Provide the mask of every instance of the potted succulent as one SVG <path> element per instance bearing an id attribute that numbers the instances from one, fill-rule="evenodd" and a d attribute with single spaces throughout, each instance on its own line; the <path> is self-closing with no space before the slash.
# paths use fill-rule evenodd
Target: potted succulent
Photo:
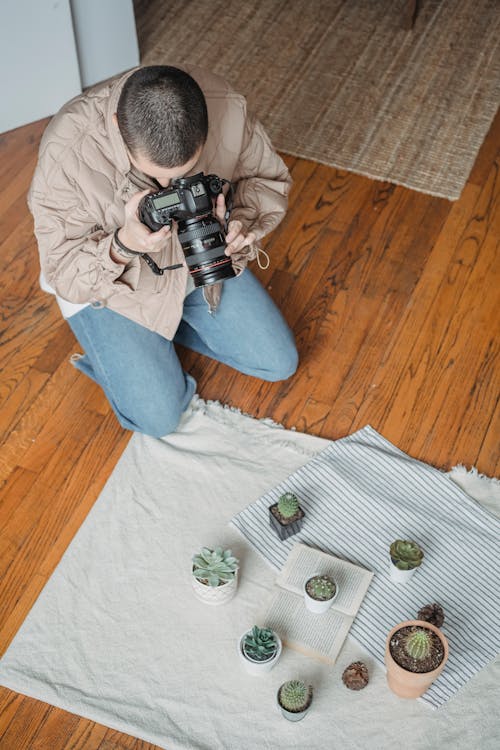
<path id="1" fill-rule="evenodd" d="M 300 507 L 298 498 L 293 492 L 286 492 L 280 496 L 278 502 L 269 507 L 269 514 L 271 527 L 275 530 L 281 541 L 283 541 L 300 531 L 305 513 Z"/>
<path id="2" fill-rule="evenodd" d="M 304 599 L 306 608 L 310 611 L 317 614 L 325 613 L 330 608 L 338 593 L 338 588 L 335 582 L 331 576 L 323 574 L 318 574 L 308 579 L 304 585 Z"/>
<path id="3" fill-rule="evenodd" d="M 193 556 L 192 583 L 195 594 L 199 599 L 208 604 L 215 605 L 225 604 L 233 598 L 236 592 L 239 561 L 233 556 L 231 550 L 217 547 L 213 550 L 203 547 L 199 553 Z"/>
<path id="4" fill-rule="evenodd" d="M 312 685 L 307 685 L 301 680 L 294 679 L 286 682 L 281 685 L 277 694 L 277 700 L 283 716 L 290 721 L 299 721 L 305 717 L 311 705 L 313 697 Z"/>
<path id="5" fill-rule="evenodd" d="M 424 554 L 422 550 L 416 542 L 408 540 L 403 540 L 397 539 L 390 545 L 390 555 L 391 559 L 390 566 L 390 576 L 393 581 L 399 583 L 407 583 L 421 564 Z"/>
<path id="6" fill-rule="evenodd" d="M 240 658 L 246 669 L 250 674 L 258 676 L 268 672 L 272 669 L 279 659 L 282 651 L 282 644 L 281 640 L 276 632 L 269 628 L 260 628 L 256 625 L 250 630 L 245 632 L 241 637 L 238 644 L 238 651 Z"/>
<path id="7" fill-rule="evenodd" d="M 386 644 L 385 659 L 387 671 L 387 681 L 390 688 L 395 694 L 402 698 L 418 698 L 427 690 L 442 671 L 448 658 L 448 642 L 441 630 L 430 622 L 423 620 L 408 620 L 400 623 L 393 628 L 388 635 Z"/>

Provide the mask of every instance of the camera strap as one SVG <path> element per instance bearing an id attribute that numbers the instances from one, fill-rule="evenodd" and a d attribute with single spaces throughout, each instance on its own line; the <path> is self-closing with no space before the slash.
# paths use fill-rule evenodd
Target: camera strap
<path id="1" fill-rule="evenodd" d="M 165 271 L 178 269 L 183 267 L 183 263 L 180 263 L 160 268 L 156 263 L 149 255 L 145 253 L 140 253 L 141 256 L 150 268 L 155 275 L 163 275 Z"/>
<path id="2" fill-rule="evenodd" d="M 226 210 L 224 216 L 224 229 L 227 234 L 228 228 L 228 223 L 232 209 L 233 205 L 234 193 L 234 188 L 232 182 L 222 178 L 221 183 L 229 185 L 227 193 L 224 197 L 225 197 Z"/>
<path id="3" fill-rule="evenodd" d="M 118 234 L 119 228 L 115 232 L 113 237 L 114 241 L 118 247 L 126 257 L 132 257 L 137 256 L 142 257 L 155 275 L 163 275 L 166 270 L 174 270 L 183 267 L 182 263 L 172 265 L 160 268 L 152 258 L 148 254 L 132 250 L 124 245 L 119 239 Z"/>

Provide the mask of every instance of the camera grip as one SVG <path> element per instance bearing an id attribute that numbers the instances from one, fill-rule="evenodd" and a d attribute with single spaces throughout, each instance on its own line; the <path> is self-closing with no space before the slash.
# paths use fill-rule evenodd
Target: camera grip
<path id="1" fill-rule="evenodd" d="M 172 219 L 162 223 L 156 222 L 149 208 L 148 198 L 151 196 L 147 195 L 139 202 L 138 215 L 139 220 L 153 232 L 155 232 L 166 226 L 172 227 Z"/>

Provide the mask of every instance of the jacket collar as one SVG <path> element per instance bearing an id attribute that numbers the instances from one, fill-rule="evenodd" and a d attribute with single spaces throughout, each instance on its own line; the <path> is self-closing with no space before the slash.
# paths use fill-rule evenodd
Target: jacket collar
<path id="1" fill-rule="evenodd" d="M 122 76 L 118 78 L 112 86 L 107 104 L 106 117 L 106 126 L 115 159 L 115 167 L 124 177 L 128 174 L 132 168 L 124 142 L 119 130 L 113 120 L 113 115 L 117 110 L 118 101 L 125 82 L 138 68 L 137 67 L 128 71 Z"/>

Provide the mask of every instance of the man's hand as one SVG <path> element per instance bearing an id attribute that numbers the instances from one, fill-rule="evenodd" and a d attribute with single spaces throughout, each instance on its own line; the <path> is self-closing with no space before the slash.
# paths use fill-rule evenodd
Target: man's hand
<path id="1" fill-rule="evenodd" d="M 138 218 L 138 207 L 140 202 L 144 196 L 151 192 L 149 188 L 134 195 L 125 205 L 125 223 L 118 233 L 118 237 L 123 244 L 132 251 L 147 253 L 159 252 L 163 248 L 166 239 L 170 234 L 170 227 L 166 226 L 155 232 L 150 231 Z"/>
<path id="2" fill-rule="evenodd" d="M 245 235 L 242 231 L 242 223 L 238 220 L 228 221 L 228 232 L 226 238 L 227 247 L 224 253 L 229 256 L 239 252 L 245 247 L 250 246 L 255 243 L 256 239 L 255 235 L 252 231 Z M 224 225 L 224 220 L 226 209 L 225 199 L 223 193 L 217 197 L 215 214 L 220 223 Z"/>

